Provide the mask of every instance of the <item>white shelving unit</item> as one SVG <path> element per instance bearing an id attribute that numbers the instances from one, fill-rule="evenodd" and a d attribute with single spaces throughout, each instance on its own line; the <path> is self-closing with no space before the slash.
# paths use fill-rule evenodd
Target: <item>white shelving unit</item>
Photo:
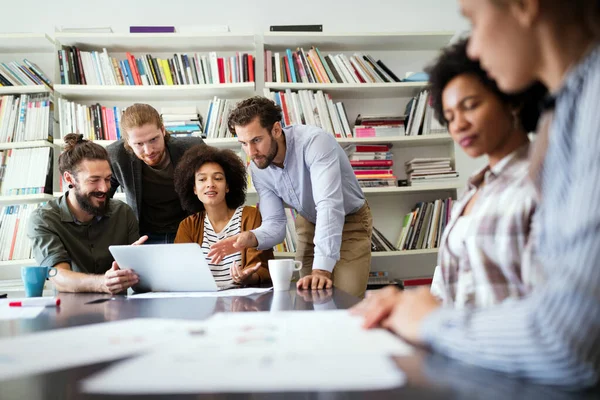
<path id="1" fill-rule="evenodd" d="M 53 143 L 45 140 L 37 140 L 33 141 L 13 142 L 0 143 L 0 150 L 13 149 L 27 148 L 46 147 L 53 147 L 54 145 Z"/>
<path id="2" fill-rule="evenodd" d="M 48 201 L 53 199 L 55 197 L 50 194 L 30 194 L 26 195 L 20 195 L 0 196 L 0 206 L 11 205 L 16 204 L 35 203 L 39 203 Z"/>
<path id="3" fill-rule="evenodd" d="M 145 86 L 101 85 L 66 85 L 60 84 L 54 85 L 54 92 L 69 100 L 84 101 L 100 101 L 104 102 L 129 101 L 142 101 L 146 102 L 171 100 L 172 101 L 183 101 L 189 99 L 209 100 L 215 96 L 231 98 L 246 97 L 254 94 L 254 83 L 230 83 L 224 84 L 182 85 L 167 86 L 169 85 Z"/>
<path id="4" fill-rule="evenodd" d="M 0 96 L 7 95 L 26 94 L 49 93 L 53 91 L 48 87 L 44 85 L 28 85 L 24 86 L 12 86 L 0 87 Z"/>
<path id="5" fill-rule="evenodd" d="M 0 62 L 10 62 L 14 61 L 22 63 L 25 58 L 38 65 L 48 77 L 52 79 L 52 68 L 53 54 L 55 47 L 54 41 L 47 34 L 15 33 L 0 34 Z M 3 284 L 14 282 L 20 284 L 20 267 L 27 265 L 36 265 L 34 259 L 0 261 L 0 278 Z M 53 195 L 45 194 L 0 196 L 0 207 L 12 205 L 40 203 L 53 199 Z M 17 86 L 0 87 L 0 96 L 11 95 L 47 93 L 52 93 L 52 89 L 44 85 L 25 85 Z M 0 150 L 42 147 L 53 147 L 52 142 L 45 140 L 34 140 L 31 141 L 0 143 Z M 7 289 L 3 285 L 3 291 Z"/>
<path id="6" fill-rule="evenodd" d="M 0 53 L 22 53 L 28 57 L 31 53 L 43 52 L 52 56 L 52 70 L 44 70 L 55 79 L 54 94 L 56 98 L 62 98 L 88 105 L 98 103 L 103 105 L 125 107 L 134 102 L 147 102 L 159 109 L 164 106 L 195 105 L 206 121 L 207 102 L 215 96 L 237 100 L 263 93 L 264 88 L 271 90 L 321 90 L 332 95 L 335 101 L 343 101 L 351 124 L 358 113 L 367 114 L 394 112 L 403 114 L 407 101 L 424 87 L 424 82 L 405 82 L 370 84 L 313 84 L 264 82 L 264 53 L 266 49 L 280 51 L 290 48 L 317 46 L 323 53 L 343 53 L 364 52 L 382 60 L 400 79 L 409 71 L 420 71 L 454 35 L 454 32 L 350 33 L 267 32 L 261 35 L 242 34 L 56 34 L 54 42 L 44 35 L 0 35 Z M 83 50 L 101 50 L 105 47 L 110 54 L 122 59 L 127 51 L 137 56 L 148 54 L 159 57 L 171 56 L 175 53 L 187 53 L 216 51 L 222 53 L 248 52 L 255 56 L 255 83 L 161 86 L 96 86 L 60 84 L 60 71 L 55 52 L 63 46 L 76 46 Z M 444 184 L 413 187 L 365 188 L 364 192 L 373 212 L 374 225 L 394 244 L 400 232 L 403 216 L 412 209 L 417 202 L 457 196 L 458 184 Z M 394 155 L 394 171 L 401 180 L 404 176 L 404 162 L 413 157 L 454 157 L 454 145 L 449 135 L 427 135 L 414 137 L 343 138 L 337 141 L 342 146 L 365 144 L 391 144 Z M 437 249 L 421 250 L 373 253 L 373 270 L 390 270 L 396 279 L 432 275 Z M 46 201 L 63 194 L 55 191 L 54 195 L 23 196 L 0 199 L 0 203 Z M 204 140 L 208 145 L 239 150 L 240 145 L 235 138 Z M 20 87 L 20 92 L 49 91 L 47 87 Z M 259 201 L 255 190 L 251 186 L 248 191 L 248 203 Z M 59 137 L 60 130 L 56 126 L 54 144 L 58 150 L 64 143 Z M 17 148 L 21 143 L 1 144 L 0 149 Z M 17 88 L 0 88 L 0 95 L 10 93 Z M 293 257 L 293 253 L 276 253 L 276 257 Z M 0 270 L 9 265 L 19 265 L 14 262 L 0 264 Z M 106 147 L 111 141 L 95 141 Z M 55 120 L 59 120 L 58 107 L 55 107 Z M 35 146 L 53 146 L 49 142 Z M 125 201 L 123 193 L 115 197 Z"/>
<path id="7" fill-rule="evenodd" d="M 19 54 L 44 53 L 52 53 L 54 50 L 54 40 L 49 36 L 42 33 L 0 33 L 0 53 Z"/>
<path id="8" fill-rule="evenodd" d="M 425 85 L 419 82 L 381 83 L 360 83 L 356 84 L 340 83 L 332 83 L 328 84 L 320 83 L 287 83 L 265 82 L 265 88 L 285 91 L 286 89 L 297 90 L 321 90 L 325 91 L 333 96 L 356 99 L 369 98 L 383 98 L 406 97 L 411 97 L 417 94 Z"/>

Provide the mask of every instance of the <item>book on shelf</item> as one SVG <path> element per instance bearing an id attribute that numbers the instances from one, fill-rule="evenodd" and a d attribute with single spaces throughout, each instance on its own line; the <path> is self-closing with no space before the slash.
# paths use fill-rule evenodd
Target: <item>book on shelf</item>
<path id="1" fill-rule="evenodd" d="M 398 251 L 398 249 L 380 232 L 377 228 L 373 226 L 373 231 L 371 241 L 371 248 L 372 252 Z"/>
<path id="2" fill-rule="evenodd" d="M 173 33 L 176 31 L 174 26 L 130 26 L 129 31 L 131 33 Z"/>
<path id="3" fill-rule="evenodd" d="M 182 106 L 178 107 L 161 107 L 161 117 L 166 131 L 172 136 L 201 136 L 205 138 L 202 118 L 198 112 L 196 106 Z"/>
<path id="4" fill-rule="evenodd" d="M 209 102 L 206 115 L 205 137 L 210 139 L 215 138 L 229 138 L 233 137 L 232 133 L 229 131 L 227 121 L 228 123 L 229 114 L 235 107 L 236 102 L 234 100 L 226 99 L 221 99 L 216 96 Z"/>
<path id="5" fill-rule="evenodd" d="M 291 83 L 344 83 L 348 84 L 365 83 L 391 83 L 400 81 L 381 60 L 376 60 L 370 55 L 357 52 L 350 54 L 328 54 L 322 53 L 317 47 L 313 46 L 308 50 L 301 48 L 294 50 L 289 48 L 282 52 L 269 50 L 265 50 L 266 82 Z"/>
<path id="6" fill-rule="evenodd" d="M 397 178 L 392 168 L 394 164 L 391 144 L 363 145 L 358 145 L 350 144 L 343 147 L 348 156 L 355 175 L 361 187 L 393 187 L 397 186 Z"/>
<path id="7" fill-rule="evenodd" d="M 45 85 L 52 88 L 52 84 L 41 68 L 34 63 L 24 58 L 23 63 L 14 62 L 0 62 L 0 86 L 28 86 Z"/>
<path id="8" fill-rule="evenodd" d="M 453 202 L 452 198 L 440 199 L 431 202 L 420 202 L 416 204 L 414 209 L 403 218 L 402 229 L 397 242 L 396 247 L 400 250 L 434 249 L 439 247 L 443 231 L 448 223 Z"/>
<path id="9" fill-rule="evenodd" d="M 355 137 L 384 137 L 405 136 L 405 131 L 404 122 L 405 118 L 404 116 L 394 115 L 363 115 L 359 114 L 355 121 L 354 131 Z"/>
<path id="10" fill-rule="evenodd" d="M 3 206 L 0 210 L 0 261 L 21 260 L 32 259 L 32 251 L 30 241 L 27 235 L 27 229 L 28 221 L 33 211 L 42 205 L 42 203 L 36 203 L 32 204 L 20 204 Z"/>
<path id="11" fill-rule="evenodd" d="M 113 33 L 112 27 L 108 26 L 98 26 L 96 27 L 87 25 L 85 26 L 72 26 L 60 25 L 55 27 L 55 32 L 72 33 Z"/>
<path id="12" fill-rule="evenodd" d="M 415 288 L 423 286 L 428 287 L 430 287 L 432 283 L 433 277 L 417 277 L 419 278 L 414 278 L 404 279 L 400 281 L 401 284 L 404 289 L 408 289 Z"/>
<path id="13" fill-rule="evenodd" d="M 394 285 L 401 286 L 399 281 L 391 278 L 388 271 L 370 271 L 367 284 L 367 290 L 372 290 L 379 289 L 385 286 Z"/>
<path id="14" fill-rule="evenodd" d="M 349 138 L 353 137 L 348 120 L 346 110 L 342 102 L 334 102 L 331 96 L 321 90 L 314 91 L 308 90 L 299 90 L 293 93 L 289 88 L 285 91 L 271 91 L 265 88 L 264 91 L 264 96 L 272 100 L 282 108 L 282 125 L 287 126 L 297 124 L 316 125 L 337 138 Z"/>
<path id="15" fill-rule="evenodd" d="M 17 142 L 36 140 L 45 140 L 52 141 L 53 137 L 53 105 L 48 94 L 39 94 L 29 95 L 23 94 L 21 95 L 8 95 L 0 96 L 0 143 Z"/>
<path id="16" fill-rule="evenodd" d="M 314 25 L 270 25 L 270 31 L 273 32 L 323 32 L 323 25 Z"/>
<path id="17" fill-rule="evenodd" d="M 105 106 L 98 103 L 90 106 L 59 98 L 58 102 L 60 133 L 60 137 L 63 138 L 70 133 L 74 133 L 83 134 L 85 139 L 90 140 L 118 140 L 121 138 L 120 125 L 121 116 L 124 110 L 122 107 L 115 107 Z"/>
<path id="18" fill-rule="evenodd" d="M 411 186 L 435 184 L 446 183 L 456 183 L 459 175 L 457 171 L 451 166 L 451 158 L 441 157 L 443 158 L 415 158 L 405 163 L 405 170 L 408 178 L 408 182 Z"/>
<path id="19" fill-rule="evenodd" d="M 406 127 L 405 134 L 409 136 L 436 134 L 448 134 L 447 128 L 441 124 L 439 122 L 435 117 L 430 93 L 429 90 L 422 90 L 418 95 L 412 98 L 407 104 L 405 111 Z"/>
<path id="20" fill-rule="evenodd" d="M 120 60 L 109 55 L 106 47 L 99 51 L 83 51 L 73 46 L 64 46 L 58 53 L 61 84 L 153 86 L 158 85 L 197 85 L 254 82 L 254 72 L 255 64 L 254 55 L 247 53 L 239 53 L 229 56 L 218 56 L 216 52 L 187 54 L 188 53 L 176 53 L 170 58 L 159 58 L 146 54 L 137 58 L 129 52 L 125 52 L 125 58 Z"/>
<path id="21" fill-rule="evenodd" d="M 1 162 L 0 171 L 0 195 L 5 196 L 12 196 L 36 194 L 52 194 L 53 153 L 51 147 L 38 147 L 36 148 L 31 148 L 0 150 L 0 158 Z"/>

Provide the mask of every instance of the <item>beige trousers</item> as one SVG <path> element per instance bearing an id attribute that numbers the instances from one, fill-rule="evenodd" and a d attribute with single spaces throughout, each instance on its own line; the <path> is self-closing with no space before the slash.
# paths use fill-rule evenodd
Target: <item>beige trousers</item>
<path id="1" fill-rule="evenodd" d="M 373 221 L 371 211 L 366 201 L 364 206 L 354 213 L 346 216 L 342 234 L 340 257 L 333 271 L 333 283 L 335 287 L 355 296 L 362 298 L 366 289 L 371 263 L 371 241 Z M 298 239 L 295 259 L 302 262 L 303 267 L 300 273 L 301 277 L 309 275 L 313 267 L 314 255 L 314 241 L 315 225 L 298 214 L 295 220 Z"/>

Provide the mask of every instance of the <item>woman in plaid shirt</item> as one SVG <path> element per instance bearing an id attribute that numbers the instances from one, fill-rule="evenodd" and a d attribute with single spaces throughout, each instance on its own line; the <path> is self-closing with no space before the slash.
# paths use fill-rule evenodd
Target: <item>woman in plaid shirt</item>
<path id="1" fill-rule="evenodd" d="M 464 194 L 453 206 L 450 220 L 443 234 L 431 292 L 445 305 L 458 308 L 491 306 L 509 298 L 525 296 L 541 278 L 532 253 L 531 236 L 531 224 L 537 205 L 537 194 L 528 174 L 529 131 L 534 130 L 539 116 L 538 106 L 547 90 L 538 84 L 518 95 L 505 95 L 486 74 L 478 62 L 469 59 L 466 52 L 467 40 L 463 40 L 444 50 L 438 59 L 428 70 L 434 110 L 439 121 L 447 127 L 454 141 L 472 158 L 487 156 L 488 164 L 470 177 Z"/>

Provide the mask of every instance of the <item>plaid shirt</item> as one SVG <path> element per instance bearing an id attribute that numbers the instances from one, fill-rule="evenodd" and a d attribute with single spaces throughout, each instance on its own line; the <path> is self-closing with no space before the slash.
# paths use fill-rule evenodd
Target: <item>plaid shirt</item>
<path id="1" fill-rule="evenodd" d="M 532 219 L 537 205 L 537 196 L 535 188 L 528 175 L 528 158 L 529 142 L 505 157 L 491 168 L 487 166 L 472 176 L 469 180 L 466 193 L 454 205 L 449 223 L 443 234 L 438 259 L 438 266 L 435 272 L 431 290 L 445 305 L 457 308 L 472 307 L 485 307 L 500 303 L 508 298 L 524 297 L 541 278 L 539 270 L 533 261 L 530 237 Z M 468 216 L 461 217 L 466 206 L 479 190 L 479 193 Z M 462 219 L 465 225 L 463 229 L 457 229 L 457 222 Z"/>

